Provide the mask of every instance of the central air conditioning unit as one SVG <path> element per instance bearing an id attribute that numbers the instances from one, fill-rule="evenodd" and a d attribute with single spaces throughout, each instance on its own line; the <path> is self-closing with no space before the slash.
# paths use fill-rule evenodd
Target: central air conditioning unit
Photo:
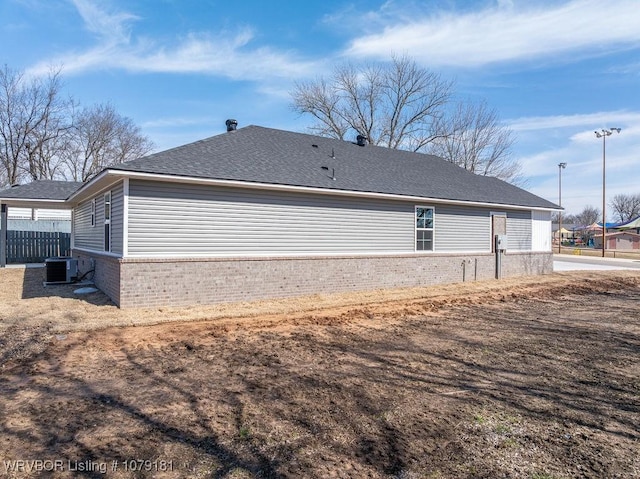
<path id="1" fill-rule="evenodd" d="M 50 258 L 45 260 L 45 284 L 63 284 L 70 283 L 76 280 L 78 276 L 78 262 L 76 258 L 58 257 Z"/>

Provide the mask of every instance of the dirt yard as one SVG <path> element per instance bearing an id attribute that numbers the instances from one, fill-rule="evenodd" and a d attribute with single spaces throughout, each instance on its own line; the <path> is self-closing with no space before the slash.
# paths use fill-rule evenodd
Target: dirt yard
<path id="1" fill-rule="evenodd" d="M 640 478 L 640 272 L 586 272 L 448 286 L 182 309 L 119 311 L 100 292 L 78 298 L 72 286 L 42 288 L 40 271 L 0 269 L 0 477 L 70 477 L 361 478 Z"/>

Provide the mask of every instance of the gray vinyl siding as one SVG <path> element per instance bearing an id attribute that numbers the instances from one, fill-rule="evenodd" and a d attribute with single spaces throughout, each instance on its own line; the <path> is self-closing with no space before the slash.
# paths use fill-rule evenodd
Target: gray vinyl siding
<path id="1" fill-rule="evenodd" d="M 156 256 L 181 256 L 288 255 L 362 253 L 413 253 L 415 249 L 414 209 L 415 205 L 411 203 L 269 191 L 131 180 L 129 190 L 128 254 L 133 257 Z"/>
<path id="2" fill-rule="evenodd" d="M 111 204 L 112 202 L 111 211 L 111 252 L 122 255 L 123 249 L 123 221 L 124 201 L 123 188 L 122 184 L 120 184 L 111 189 Z"/>
<path id="3" fill-rule="evenodd" d="M 532 247 L 532 218 L 531 211 L 508 211 L 507 216 L 507 251 L 531 251 Z"/>
<path id="4" fill-rule="evenodd" d="M 101 194 L 96 197 L 96 211 L 95 226 L 91 226 L 91 199 L 78 205 L 74 211 L 74 247 L 77 248 L 99 251 L 103 251 L 103 225 L 104 221 L 103 214 L 103 199 Z"/>
<path id="5" fill-rule="evenodd" d="M 91 204 L 92 198 L 82 203 L 75 208 L 74 219 L 74 247 L 88 250 L 99 251 L 104 251 L 104 195 L 108 189 L 95 196 L 96 203 L 95 218 L 95 226 L 91 227 Z M 112 195 L 111 201 L 112 205 L 111 222 L 111 253 L 122 254 L 123 236 L 123 186 L 120 184 L 111 189 Z"/>
<path id="6" fill-rule="evenodd" d="M 129 190 L 128 257 L 279 256 L 293 255 L 415 253 L 415 203 L 397 201 L 232 188 L 213 186 L 130 180 Z M 435 207 L 435 252 L 490 252 L 492 243 L 490 210 L 486 208 L 454 205 L 426 205 Z M 514 210 L 507 214 L 508 249 L 514 251 L 530 251 L 532 242 L 531 212 Z M 114 218 L 120 218 L 121 194 L 113 192 Z M 123 227 L 114 225 L 112 244 L 121 249 L 121 242 L 116 246 L 116 233 Z"/>
<path id="7" fill-rule="evenodd" d="M 491 230 L 490 211 L 485 209 L 450 205 L 435 205 L 435 251 L 440 252 L 486 252 L 491 250 Z"/>

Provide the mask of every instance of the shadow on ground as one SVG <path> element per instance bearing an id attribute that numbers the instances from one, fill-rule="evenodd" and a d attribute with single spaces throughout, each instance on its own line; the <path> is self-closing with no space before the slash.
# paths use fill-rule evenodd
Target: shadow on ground
<path id="1" fill-rule="evenodd" d="M 485 478 L 496 477 L 639 477 L 640 463 L 637 454 L 640 418 L 639 383 L 640 319 L 637 310 L 640 290 L 570 296 L 553 300 L 508 301 L 480 306 L 457 306 L 432 316 L 392 319 L 360 313 L 348 322 L 319 317 L 286 329 L 228 330 L 212 324 L 133 328 L 78 334 L 60 340 L 38 357 L 14 365 L 0 376 L 0 455 L 5 458 L 44 458 L 120 465 L 109 477 L 129 477 L 122 465 L 135 459 L 171 463 L 172 471 L 138 470 L 134 477 L 397 477 Z M 99 470 L 73 474 L 82 477 L 105 477 Z"/>
<path id="2" fill-rule="evenodd" d="M 68 284 L 45 284 L 46 279 L 44 267 L 28 267 L 24 269 L 21 299 L 28 299 L 54 297 L 79 299 L 88 303 L 96 305 L 112 304 L 109 298 L 100 291 L 88 294 L 78 294 L 74 292 L 80 288 L 90 286 L 95 287 L 92 283 L 86 282 L 79 282 Z"/>

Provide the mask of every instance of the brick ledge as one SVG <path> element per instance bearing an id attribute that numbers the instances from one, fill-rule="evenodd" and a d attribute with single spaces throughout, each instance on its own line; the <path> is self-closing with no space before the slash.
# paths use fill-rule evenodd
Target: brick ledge
<path id="1" fill-rule="evenodd" d="M 428 254 L 410 253 L 405 254 L 387 255 L 338 255 L 316 256 L 284 256 L 262 257 L 240 257 L 236 256 L 222 257 L 196 257 L 156 258 L 152 257 L 144 258 L 119 258 L 118 261 L 122 264 L 149 263 L 170 263 L 215 262 L 246 261 L 244 262 L 283 261 L 306 261 L 341 260 L 374 259 L 415 258 L 428 259 L 426 258 L 459 257 L 492 257 L 495 253 L 432 253 Z M 551 252 L 507 252 L 506 256 L 517 256 L 528 255 L 532 256 L 545 255 L 551 255 Z"/>

